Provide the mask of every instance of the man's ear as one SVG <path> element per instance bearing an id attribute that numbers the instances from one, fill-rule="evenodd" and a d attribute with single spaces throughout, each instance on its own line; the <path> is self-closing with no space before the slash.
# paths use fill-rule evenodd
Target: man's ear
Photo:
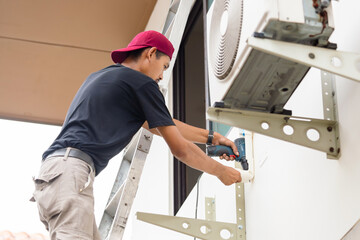
<path id="1" fill-rule="evenodd" d="M 157 49 L 156 47 L 151 47 L 147 53 L 147 57 L 151 58 L 155 53 L 156 53 Z"/>

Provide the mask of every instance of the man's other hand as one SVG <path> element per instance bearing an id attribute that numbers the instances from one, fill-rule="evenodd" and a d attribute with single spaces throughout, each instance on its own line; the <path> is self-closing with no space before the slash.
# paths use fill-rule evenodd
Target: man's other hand
<path id="1" fill-rule="evenodd" d="M 218 177 L 224 185 L 232 185 L 230 184 L 241 182 L 242 179 L 241 176 L 240 172 L 233 168 L 229 167 L 225 167 L 223 171 Z"/>

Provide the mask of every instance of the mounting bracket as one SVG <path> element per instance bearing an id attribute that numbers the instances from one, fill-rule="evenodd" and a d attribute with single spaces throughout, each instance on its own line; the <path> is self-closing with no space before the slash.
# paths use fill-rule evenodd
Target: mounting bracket
<path id="1" fill-rule="evenodd" d="M 329 158 L 333 158 L 338 159 L 340 151 L 339 143 L 338 126 L 337 121 L 316 119 L 300 117 L 295 117 L 288 115 L 274 114 L 250 111 L 233 109 L 219 108 L 210 107 L 207 112 L 208 119 L 212 121 L 218 122 L 248 130 L 279 139 L 294 143 L 311 148 L 326 152 Z"/>
<path id="2" fill-rule="evenodd" d="M 236 235 L 237 225 L 230 223 L 218 222 L 205 220 L 180 217 L 155 214 L 141 212 L 137 212 L 137 219 L 159 226 L 185 234 L 202 239 L 209 240 L 216 240 L 223 239 L 236 240 Z"/>
<path id="3" fill-rule="evenodd" d="M 205 220 L 180 217 L 140 212 L 137 212 L 137 219 L 162 227 L 205 240 L 217 240 L 221 239 L 230 240 L 246 240 L 246 231 L 245 208 L 245 199 L 244 182 L 234 184 L 235 188 L 236 212 L 236 223 L 216 222 L 215 203 L 215 198 L 205 197 Z M 253 163 L 253 155 L 248 153 L 252 152 L 252 143 L 249 143 L 253 138 L 246 138 L 246 155 L 249 163 Z M 243 168 L 242 167 L 240 162 L 235 162 L 235 168 L 239 170 Z M 253 164 L 250 164 L 250 169 L 243 172 L 249 172 L 254 170 Z M 253 175 L 251 173 L 252 178 L 245 182 L 252 181 Z"/>
<path id="4" fill-rule="evenodd" d="M 205 201 L 206 220 L 188 218 L 156 214 L 140 212 L 137 212 L 137 219 L 162 227 L 205 240 L 217 240 L 221 239 L 234 240 L 246 240 L 245 211 L 244 183 L 235 183 L 236 193 L 236 210 L 237 224 L 232 223 L 220 222 L 215 221 L 215 198 L 206 198 Z"/>
<path id="5" fill-rule="evenodd" d="M 255 49 L 292 61 L 306 65 L 306 66 L 315 67 L 328 72 L 336 74 L 355 81 L 360 81 L 360 54 L 340 51 L 325 48 L 317 47 L 294 43 L 292 43 L 276 40 L 254 37 L 250 37 L 247 41 L 248 45 Z"/>

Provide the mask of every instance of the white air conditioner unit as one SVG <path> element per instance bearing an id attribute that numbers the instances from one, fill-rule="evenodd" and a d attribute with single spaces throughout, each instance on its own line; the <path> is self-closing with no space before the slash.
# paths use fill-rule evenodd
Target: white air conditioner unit
<path id="1" fill-rule="evenodd" d="M 329 43 L 328 40 L 334 29 L 331 4 L 330 0 L 214 0 L 207 14 L 207 38 L 209 82 L 211 105 L 217 102 L 223 102 L 227 108 L 250 110 L 265 112 L 283 113 L 283 108 L 288 100 L 308 71 L 310 67 L 252 49 L 247 44 L 247 39 L 257 33 L 255 36 L 276 40 L 326 48 L 337 48 L 334 44 Z"/>

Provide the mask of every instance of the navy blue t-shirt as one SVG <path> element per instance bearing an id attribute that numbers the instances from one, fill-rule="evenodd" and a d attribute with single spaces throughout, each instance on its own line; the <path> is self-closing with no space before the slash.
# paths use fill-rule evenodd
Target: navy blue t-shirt
<path id="1" fill-rule="evenodd" d="M 97 175 L 107 166 L 109 160 L 121 151 L 130 141 L 133 136 L 139 129 L 145 121 L 148 121 L 149 127 L 152 128 L 163 126 L 175 125 L 167 108 L 163 97 L 156 82 L 149 77 L 139 72 L 118 64 L 103 69 L 90 75 L 79 89 L 70 106 L 60 134 L 49 148 L 43 155 L 43 159 L 52 152 L 58 149 L 69 147 L 80 149 L 92 157 L 96 170 Z"/>

